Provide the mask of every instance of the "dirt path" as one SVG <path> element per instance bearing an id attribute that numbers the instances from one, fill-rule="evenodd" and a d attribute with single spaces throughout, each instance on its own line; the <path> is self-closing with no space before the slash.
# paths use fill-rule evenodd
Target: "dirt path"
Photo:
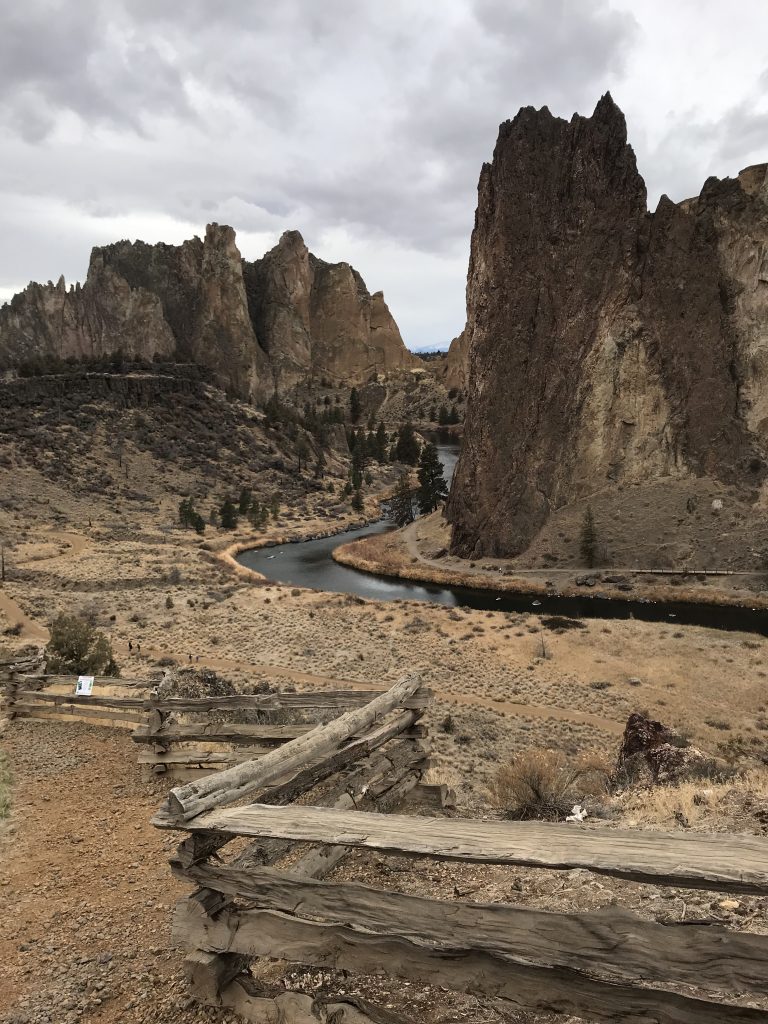
<path id="1" fill-rule="evenodd" d="M 166 860 L 175 840 L 150 827 L 149 818 L 163 797 L 157 784 L 142 783 L 131 738 L 115 731 L 79 724 L 15 722 L 4 742 L 14 773 L 13 813 L 0 839 L 3 855 L 0 871 L 0 963 L 0 1020 L 15 1024 L 61 1024 L 81 1020 L 129 1024 L 160 1021 L 192 1024 L 221 1018 L 189 1007 L 181 979 L 181 954 L 170 947 L 171 906 L 184 889 L 173 881 Z"/>

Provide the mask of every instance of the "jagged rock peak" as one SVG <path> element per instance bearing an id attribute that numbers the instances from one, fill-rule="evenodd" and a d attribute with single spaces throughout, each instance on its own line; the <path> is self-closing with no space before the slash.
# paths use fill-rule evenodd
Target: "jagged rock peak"
<path id="1" fill-rule="evenodd" d="M 768 431 L 768 215 L 763 164 L 743 171 L 738 179 L 708 180 L 699 198 L 676 205 L 664 197 L 653 215 L 646 213 L 646 188 L 627 140 L 625 118 L 609 94 L 604 95 L 590 117 L 556 118 L 546 109 L 527 108 L 501 126 L 492 161 L 481 172 L 467 283 L 468 408 L 463 446 L 447 508 L 456 553 L 510 555 L 525 549 L 554 509 L 619 483 L 708 475 L 734 485 L 755 486 L 764 478 Z"/>

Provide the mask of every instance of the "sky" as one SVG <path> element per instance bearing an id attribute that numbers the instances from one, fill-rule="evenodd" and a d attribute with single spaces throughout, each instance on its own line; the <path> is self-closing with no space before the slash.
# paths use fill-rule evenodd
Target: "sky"
<path id="1" fill-rule="evenodd" d="M 256 260 L 288 229 L 298 229 L 317 257 L 354 264 L 372 292 L 381 288 L 410 348 L 444 347 L 464 326 L 466 272 L 480 166 L 491 158 L 499 124 L 525 106 L 547 106 L 560 117 L 589 113 L 608 88 L 624 112 L 652 210 L 663 192 L 676 201 L 698 193 L 708 175 L 731 176 L 747 165 L 768 160 L 768 4 L 763 0 L 437 0 L 189 0 L 0 0 L 0 302 L 33 280 L 83 280 L 92 246 L 126 238 L 179 243 L 216 221 L 234 226 L 243 257 Z"/>

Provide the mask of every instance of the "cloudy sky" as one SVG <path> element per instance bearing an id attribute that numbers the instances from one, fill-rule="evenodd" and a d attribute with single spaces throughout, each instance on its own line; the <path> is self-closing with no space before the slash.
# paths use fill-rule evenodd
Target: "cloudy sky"
<path id="1" fill-rule="evenodd" d="M 382 288 L 410 348 L 442 346 L 463 327 L 466 270 L 480 164 L 491 157 L 498 125 L 524 105 L 547 106 L 559 116 L 591 112 L 599 96 L 609 88 L 625 114 L 652 208 L 663 191 L 676 200 L 698 192 L 708 174 L 726 175 L 768 156 L 768 2 L 755 0 L 434 0 L 26 0 L 0 5 L 0 301 L 32 280 L 83 279 L 91 246 L 124 237 L 179 242 L 214 220 L 235 226 L 243 256 L 256 259 L 288 228 L 298 228 L 318 257 L 354 263 L 372 291 Z"/>

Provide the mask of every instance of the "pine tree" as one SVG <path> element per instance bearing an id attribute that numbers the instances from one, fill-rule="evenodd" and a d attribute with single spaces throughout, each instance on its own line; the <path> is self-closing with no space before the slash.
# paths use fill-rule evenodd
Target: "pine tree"
<path id="1" fill-rule="evenodd" d="M 252 493 L 250 489 L 244 486 L 241 490 L 239 498 L 238 509 L 240 515 L 246 515 L 250 506 L 252 498 Z"/>
<path id="2" fill-rule="evenodd" d="M 416 465 L 419 459 L 420 447 L 414 431 L 413 424 L 409 421 L 399 428 L 395 450 L 395 455 L 397 461 L 411 465 Z"/>
<path id="3" fill-rule="evenodd" d="M 580 543 L 580 553 L 586 564 L 589 568 L 593 568 L 597 562 L 598 550 L 598 540 L 594 517 L 591 506 L 587 506 L 581 530 Z"/>
<path id="4" fill-rule="evenodd" d="M 387 436 L 385 427 L 383 421 L 380 421 L 375 436 L 375 459 L 381 464 L 387 462 Z"/>
<path id="5" fill-rule="evenodd" d="M 448 415 L 448 424 L 452 425 L 460 423 L 460 418 L 456 404 L 453 404 Z"/>
<path id="6" fill-rule="evenodd" d="M 410 476 L 408 471 L 401 473 L 394 493 L 389 504 L 389 516 L 396 522 L 399 527 L 403 527 L 414 521 L 414 511 L 413 507 L 414 491 L 410 481 Z"/>
<path id="7" fill-rule="evenodd" d="M 352 423 L 357 423 L 360 417 L 362 410 L 360 401 L 357 389 L 353 387 L 350 393 L 350 419 Z"/>
<path id="8" fill-rule="evenodd" d="M 364 505 L 362 495 L 359 488 L 355 490 L 352 499 L 352 508 L 357 512 L 362 512 L 364 509 Z"/>
<path id="9" fill-rule="evenodd" d="M 220 510 L 220 518 L 221 528 L 227 530 L 235 529 L 238 524 L 238 515 L 237 510 L 233 502 L 228 497 L 222 504 Z"/>
<path id="10" fill-rule="evenodd" d="M 191 524 L 194 511 L 192 499 L 188 498 L 180 501 L 178 512 L 180 525 L 188 528 Z"/>
<path id="11" fill-rule="evenodd" d="M 427 443 L 421 453 L 418 473 L 419 487 L 417 494 L 417 500 L 421 514 L 428 514 L 434 511 L 443 500 L 447 499 L 448 489 L 436 446 L 432 443 Z"/>
<path id="12" fill-rule="evenodd" d="M 444 404 L 440 406 L 438 416 L 438 421 L 439 425 L 447 425 L 449 421 L 449 413 L 447 408 Z"/>

